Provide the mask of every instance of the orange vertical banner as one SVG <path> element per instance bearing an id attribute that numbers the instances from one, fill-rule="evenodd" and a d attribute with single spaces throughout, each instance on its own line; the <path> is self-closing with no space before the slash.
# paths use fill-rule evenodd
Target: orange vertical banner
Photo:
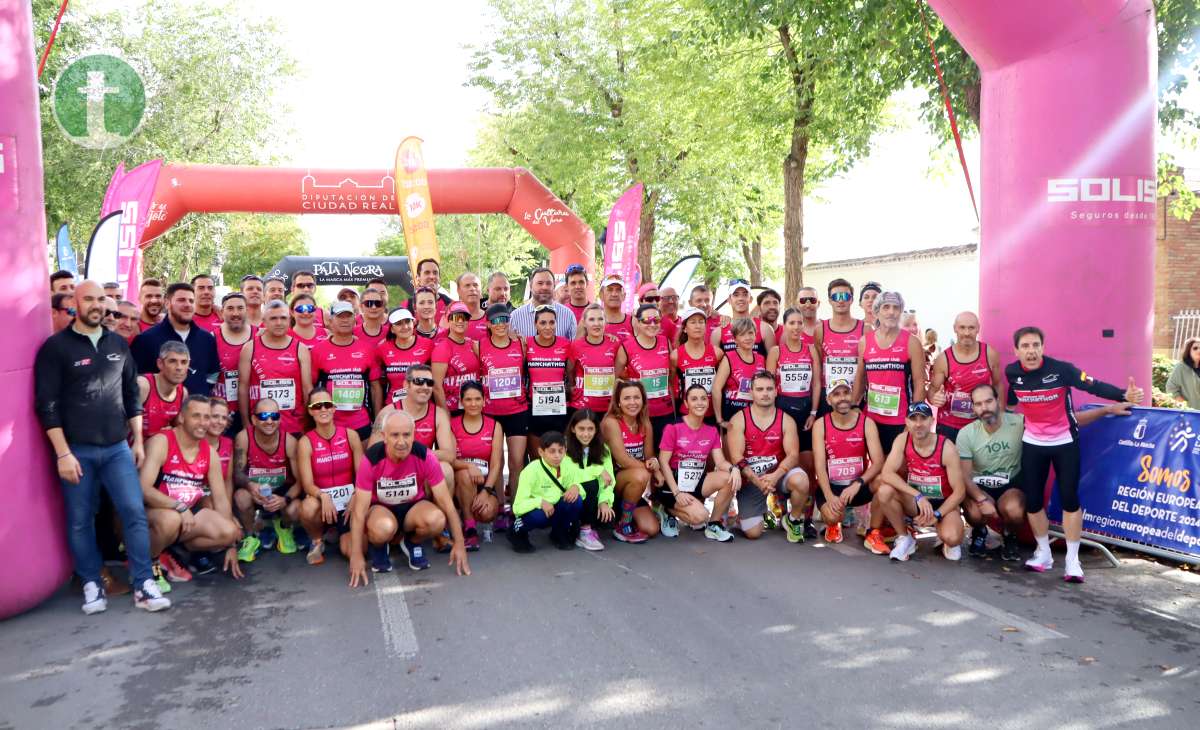
<path id="1" fill-rule="evenodd" d="M 427 175 L 421 147 L 422 140 L 414 135 L 404 139 L 397 149 L 395 163 L 395 176 L 397 206 L 402 222 L 410 263 L 415 275 L 415 267 L 419 261 L 429 258 L 440 261 Z"/>

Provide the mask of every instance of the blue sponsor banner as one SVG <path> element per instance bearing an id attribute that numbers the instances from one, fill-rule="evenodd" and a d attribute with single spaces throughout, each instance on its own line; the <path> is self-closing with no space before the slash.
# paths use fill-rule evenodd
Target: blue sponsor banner
<path id="1" fill-rule="evenodd" d="M 60 269 L 68 271 L 74 274 L 78 275 L 78 271 L 77 262 L 74 250 L 70 242 L 68 234 L 68 226 L 64 223 L 60 228 L 57 234 L 57 256 Z"/>
<path id="2" fill-rule="evenodd" d="M 1104 417 L 1080 431 L 1081 461 L 1080 499 L 1084 512 L 1083 527 L 1085 531 L 1149 544 L 1164 549 L 1200 556 L 1200 500 L 1195 479 L 1200 472 L 1200 412 L 1153 408 L 1135 408 L 1129 417 Z M 1050 520 L 1061 522 L 1062 512 L 1056 489 L 1046 509 Z"/>

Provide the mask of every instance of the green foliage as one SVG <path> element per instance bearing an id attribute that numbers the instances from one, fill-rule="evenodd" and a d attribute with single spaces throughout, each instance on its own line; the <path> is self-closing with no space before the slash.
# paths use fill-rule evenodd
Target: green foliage
<path id="1" fill-rule="evenodd" d="M 249 274 L 265 275 L 285 255 L 307 255 L 307 237 L 294 216 L 280 215 L 241 214 L 226 216 L 220 241 L 223 249 L 238 253 L 226 259 L 220 269 L 225 283 L 235 289 L 242 276 Z"/>
<path id="2" fill-rule="evenodd" d="M 71 8 L 64 19 L 41 82 L 42 141 L 45 166 L 45 201 L 48 233 L 55 232 L 61 223 L 69 223 L 81 265 L 86 242 L 99 215 L 103 194 L 117 162 L 124 162 L 127 170 L 153 158 L 182 163 L 269 164 L 286 152 L 286 136 L 275 121 L 281 112 L 273 91 L 296 70 L 291 56 L 279 43 L 275 23 L 250 19 L 240 14 L 235 3 L 213 7 L 170 0 L 150 0 L 122 13 L 92 14 Z M 67 140 L 53 120 L 51 105 L 53 82 L 60 70 L 80 54 L 99 49 L 113 50 L 139 70 L 146 85 L 147 107 L 142 129 L 126 144 L 107 150 L 88 150 Z M 236 234 L 237 226 L 220 216 L 192 216 L 163 236 L 147 253 L 145 270 L 172 279 L 212 269 L 220 260 L 236 260 L 252 254 L 256 241 Z M 60 4 L 55 0 L 36 0 L 33 5 L 38 47 L 44 44 Z"/>
<path id="3" fill-rule="evenodd" d="M 1165 389 L 1167 380 L 1177 361 L 1172 356 L 1155 354 L 1152 359 L 1152 386 L 1161 390 Z"/>

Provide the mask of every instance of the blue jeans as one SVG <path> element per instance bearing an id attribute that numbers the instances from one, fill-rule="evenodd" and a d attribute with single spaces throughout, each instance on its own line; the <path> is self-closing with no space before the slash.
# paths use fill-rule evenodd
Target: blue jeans
<path id="1" fill-rule="evenodd" d="M 150 545 L 148 526 L 138 472 L 135 466 L 129 446 L 123 441 L 107 446 L 73 444 L 70 449 L 80 464 L 82 476 L 77 485 L 61 480 L 68 522 L 67 538 L 77 574 L 83 582 L 99 582 L 103 561 L 96 541 L 95 520 L 102 486 L 109 494 L 123 527 L 123 540 L 135 589 L 140 589 L 142 582 L 153 577 L 149 553 Z"/>
<path id="2" fill-rule="evenodd" d="M 581 497 L 571 504 L 561 499 L 554 505 L 552 516 L 547 517 L 543 510 L 538 508 L 519 516 L 520 528 L 526 531 L 550 527 L 553 534 L 562 534 L 569 529 L 573 528 L 580 520 L 585 500 Z"/>

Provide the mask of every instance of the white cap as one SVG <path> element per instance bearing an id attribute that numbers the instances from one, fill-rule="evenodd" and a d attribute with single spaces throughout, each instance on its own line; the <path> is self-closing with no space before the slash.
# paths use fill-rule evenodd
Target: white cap
<path id="1" fill-rule="evenodd" d="M 415 320 L 413 313 L 404 307 L 398 307 L 391 312 L 388 319 L 390 324 L 396 324 L 402 321 L 409 320 Z"/>
<path id="2" fill-rule="evenodd" d="M 624 288 L 625 284 L 621 277 L 613 275 L 609 275 L 604 278 L 601 283 L 600 287 L 601 291 L 611 285 L 615 284 Z"/>
<path id="3" fill-rule="evenodd" d="M 354 307 L 350 302 L 339 300 L 332 303 L 330 307 L 330 313 L 334 316 L 344 313 L 349 313 L 353 314 L 356 311 Z"/>
<path id="4" fill-rule="evenodd" d="M 680 323 L 685 323 L 690 317 L 698 315 L 707 319 L 707 314 L 701 309 L 694 307 L 688 307 L 682 311 L 679 317 Z"/>
<path id="5" fill-rule="evenodd" d="M 736 279 L 735 281 L 730 283 L 729 292 L 731 294 L 739 289 L 743 289 L 748 293 L 752 293 L 751 289 L 748 283 Z"/>

